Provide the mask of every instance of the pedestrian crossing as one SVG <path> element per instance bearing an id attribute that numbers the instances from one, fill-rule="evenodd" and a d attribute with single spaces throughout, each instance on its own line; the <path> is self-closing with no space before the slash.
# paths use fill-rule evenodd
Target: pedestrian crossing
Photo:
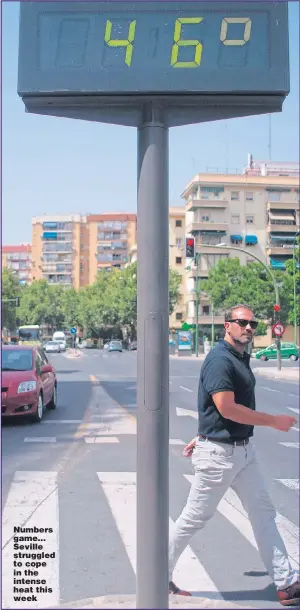
<path id="1" fill-rule="evenodd" d="M 64 483 L 58 472 L 44 471 L 18 471 L 14 475 L 3 502 L 4 506 L 2 521 L 2 608 L 56 608 L 61 601 L 76 601 L 64 598 L 65 583 L 63 578 L 71 576 L 68 571 L 59 568 L 67 562 L 66 551 L 68 544 L 62 522 L 63 510 L 67 510 L 69 521 L 75 508 L 70 498 L 66 507 L 64 497 Z M 256 543 L 248 517 L 235 493 L 230 488 L 219 504 L 212 529 L 213 540 L 199 553 L 193 539 L 180 558 L 174 573 L 174 581 L 194 592 L 205 592 L 205 596 L 213 600 L 223 600 L 227 597 L 218 586 L 219 572 L 222 568 L 225 556 L 220 542 L 226 536 L 232 540 L 237 536 L 246 570 L 250 544 L 260 566 Z M 92 499 L 95 516 L 94 528 L 95 548 L 78 549 L 78 566 L 82 563 L 81 552 L 99 557 L 101 549 L 96 541 L 112 536 L 113 531 L 119 537 L 125 552 L 122 568 L 125 574 L 130 570 L 136 573 L 136 473 L 119 471 L 109 472 L 99 470 L 91 473 L 92 487 L 81 502 L 81 529 L 87 528 L 86 513 Z M 34 594 L 37 600 L 28 602 L 17 600 L 18 595 L 13 591 L 14 579 L 24 578 L 25 561 L 29 561 L 32 572 L 36 561 L 43 563 L 37 569 L 39 578 L 45 581 L 44 592 Z M 285 543 L 291 564 L 295 570 L 299 572 L 299 527 L 282 514 L 277 512 L 277 526 Z M 176 494 L 178 502 L 175 506 L 170 506 L 170 532 L 174 524 L 174 515 L 178 516 L 187 498 L 186 483 L 191 484 L 194 474 L 177 474 L 176 479 Z M 115 574 L 115 559 L 113 550 L 105 564 L 105 570 L 97 578 L 99 596 L 107 594 L 107 574 Z M 18 543 L 26 546 L 24 551 L 16 548 L 16 535 L 29 537 L 30 533 L 38 539 L 34 544 L 43 546 L 39 550 L 27 540 Z M 212 569 L 208 569 L 207 557 L 220 543 L 220 548 Z M 110 523 L 103 519 L 99 521 L 98 515 L 105 515 L 104 505 L 108 507 Z M 235 574 L 230 574 L 229 590 L 236 590 Z M 118 590 L 118 579 L 115 575 L 115 593 L 123 594 L 125 590 Z M 14 557 L 20 552 L 26 552 L 26 559 Z M 77 599 L 87 597 L 76 589 Z M 48 554 L 46 559 L 39 559 L 38 553 Z M 236 575 L 240 572 L 242 566 L 236 565 Z M 21 562 L 22 566 L 14 565 L 14 561 Z M 21 528 L 17 533 L 13 528 Z M 76 582 L 76 572 L 73 576 Z"/>

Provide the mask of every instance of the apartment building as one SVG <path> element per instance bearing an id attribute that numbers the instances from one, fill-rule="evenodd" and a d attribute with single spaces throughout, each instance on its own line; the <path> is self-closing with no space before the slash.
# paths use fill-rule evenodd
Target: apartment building
<path id="1" fill-rule="evenodd" d="M 129 259 L 129 249 L 136 241 L 136 214 L 113 214 L 90 215 L 86 216 L 80 215 L 47 216 L 35 217 L 32 221 L 32 279 L 46 279 L 49 283 L 78 289 L 94 282 L 100 269 L 122 268 Z"/>
<path id="2" fill-rule="evenodd" d="M 88 256 L 89 274 L 89 283 L 94 283 L 98 272 L 103 269 L 110 270 L 114 268 L 124 268 L 130 259 L 130 251 L 132 247 L 136 242 L 137 219 L 136 214 L 114 213 L 106 213 L 108 214 L 90 215 L 87 218 L 87 223 L 89 250 Z"/>
<path id="3" fill-rule="evenodd" d="M 201 253 L 197 271 L 194 267 L 186 276 L 186 321 L 192 325 L 195 321 L 195 285 L 197 276 L 201 286 L 201 279 L 207 278 L 210 268 L 220 260 L 231 256 L 238 257 L 243 265 L 253 262 L 252 253 L 273 268 L 285 270 L 285 261 L 292 257 L 294 240 L 299 227 L 299 165 L 261 162 L 254 163 L 250 155 L 247 167 L 239 174 L 198 174 L 188 184 L 182 196 L 186 203 L 186 233 L 195 237 L 196 251 Z M 216 325 L 223 324 L 223 317 L 213 314 L 208 297 L 202 293 L 199 310 L 199 322 L 204 328 L 210 326 L 213 321 Z M 247 252 L 240 253 L 227 250 L 224 246 L 239 246 Z"/>
<path id="4" fill-rule="evenodd" d="M 31 280 L 31 244 L 22 244 L 20 245 L 12 245 L 2 246 L 2 268 L 6 267 L 10 269 L 15 273 L 19 280 L 20 285 L 25 285 L 30 284 Z"/>
<path id="5" fill-rule="evenodd" d="M 66 288 L 71 287 L 78 289 L 87 283 L 87 272 L 84 265 L 88 250 L 87 234 L 86 227 L 86 217 L 78 215 L 46 215 L 32 218 L 32 280 L 46 279 L 49 284 L 54 284 L 62 286 Z"/>

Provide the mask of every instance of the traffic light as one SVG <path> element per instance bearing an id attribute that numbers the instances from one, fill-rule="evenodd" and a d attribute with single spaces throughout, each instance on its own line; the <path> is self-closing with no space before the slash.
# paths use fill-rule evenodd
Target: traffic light
<path id="1" fill-rule="evenodd" d="M 194 237 L 186 237 L 185 244 L 185 254 L 186 258 L 195 258 L 195 241 Z"/>
<path id="2" fill-rule="evenodd" d="M 275 304 L 273 307 L 273 308 L 275 312 L 279 312 L 280 310 L 281 309 L 279 304 Z"/>

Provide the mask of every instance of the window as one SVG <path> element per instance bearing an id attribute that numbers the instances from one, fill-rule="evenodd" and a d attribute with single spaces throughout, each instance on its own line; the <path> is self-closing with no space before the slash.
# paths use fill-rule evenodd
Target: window
<path id="1" fill-rule="evenodd" d="M 254 216 L 252 215 L 247 215 L 246 218 L 246 223 L 249 224 L 254 224 L 255 222 Z"/>
<path id="2" fill-rule="evenodd" d="M 204 307 L 203 305 L 203 314 L 205 315 L 209 315 L 210 311 L 210 309 L 209 305 L 205 305 Z"/>
<path id="3" fill-rule="evenodd" d="M 203 215 L 205 216 L 201 216 L 201 222 L 209 222 L 210 218 L 208 215 Z"/>
<path id="4" fill-rule="evenodd" d="M 176 264 L 182 264 L 182 257 L 176 257 Z"/>
<path id="5" fill-rule="evenodd" d="M 182 320 L 183 316 L 184 315 L 180 312 L 179 312 L 177 313 L 176 314 L 176 320 Z"/>
<path id="6" fill-rule="evenodd" d="M 178 248 L 182 247 L 182 238 L 176 238 L 176 245 Z"/>
<path id="7" fill-rule="evenodd" d="M 254 198 L 253 193 L 254 192 L 247 191 L 246 194 L 245 199 L 248 201 L 253 201 Z"/>
<path id="8" fill-rule="evenodd" d="M 277 192 L 268 192 L 268 201 L 280 201 L 281 199 L 281 193 Z"/>
<path id="9" fill-rule="evenodd" d="M 175 220 L 175 226 L 178 227 L 182 227 L 182 220 L 177 220 L 179 219 Z"/>
<path id="10" fill-rule="evenodd" d="M 240 215 L 238 214 L 232 214 L 231 219 L 232 224 L 240 224 Z"/>
<path id="11" fill-rule="evenodd" d="M 231 194 L 231 200 L 239 200 L 239 192 L 237 191 L 232 191 Z"/>

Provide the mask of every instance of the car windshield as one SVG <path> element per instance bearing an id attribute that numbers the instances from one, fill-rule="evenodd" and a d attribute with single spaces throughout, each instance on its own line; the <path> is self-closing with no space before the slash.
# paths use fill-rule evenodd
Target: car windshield
<path id="1" fill-rule="evenodd" d="M 59 344 L 59 342 L 57 341 L 49 341 L 47 344 L 47 345 L 54 346 Z"/>
<path id="2" fill-rule="evenodd" d="M 28 371 L 32 369 L 32 363 L 33 359 L 31 350 L 5 350 L 5 348 L 2 352 L 2 365 L 1 367 L 2 371 Z"/>
<path id="3" fill-rule="evenodd" d="M 118 346 L 122 343 L 119 341 L 111 341 L 111 345 L 113 346 L 116 345 L 114 346 Z"/>

